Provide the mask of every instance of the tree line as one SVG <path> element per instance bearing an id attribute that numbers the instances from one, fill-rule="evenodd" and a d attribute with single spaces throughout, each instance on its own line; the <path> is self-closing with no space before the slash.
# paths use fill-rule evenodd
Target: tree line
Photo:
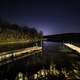
<path id="1" fill-rule="evenodd" d="M 34 41 L 40 39 L 41 39 L 42 35 L 42 31 L 38 32 L 34 27 L 32 28 L 31 28 L 27 26 L 20 26 L 16 24 L 11 24 L 8 22 L 4 21 L 0 19 L 0 42 L 9 42 L 13 41 L 11 42 L 18 41 Z"/>

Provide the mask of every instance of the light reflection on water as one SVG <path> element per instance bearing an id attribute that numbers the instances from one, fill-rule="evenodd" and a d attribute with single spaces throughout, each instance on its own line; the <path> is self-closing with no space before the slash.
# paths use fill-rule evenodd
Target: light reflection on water
<path id="1" fill-rule="evenodd" d="M 80 60 L 79 56 L 75 55 L 74 56 L 72 49 L 71 51 L 67 49 L 66 51 L 66 47 L 62 44 L 64 43 L 58 43 L 48 42 L 44 42 L 43 45 L 43 52 L 44 53 L 40 54 L 33 55 L 25 59 L 20 61 L 21 62 L 17 62 L 16 67 L 15 66 L 14 64 L 15 69 L 14 67 L 13 71 L 16 69 L 15 73 L 17 70 L 18 72 L 16 73 L 20 72 L 27 73 L 27 77 L 31 77 L 30 78 L 34 76 L 35 74 L 37 77 L 36 73 L 38 73 L 43 70 L 44 71 L 46 72 L 47 71 L 46 75 L 47 74 L 52 75 L 56 74 L 51 73 L 51 70 L 53 73 L 55 69 L 55 72 L 57 69 L 58 73 L 59 71 L 58 78 L 60 74 L 63 73 L 64 73 L 66 77 L 68 73 L 69 74 L 70 71 L 71 75 L 74 71 L 73 77 L 74 75 L 76 70 L 79 71 L 80 69 Z M 18 75 L 17 73 L 16 77 Z M 51 69 L 52 66 L 52 71 Z M 79 75 L 78 72 L 77 74 Z M 45 79 L 48 80 L 50 79 Z M 55 64 L 55 68 L 54 66 Z M 30 80 L 32 80 L 31 78 Z"/>
<path id="2" fill-rule="evenodd" d="M 75 71 L 76 71 L 79 73 L 76 74 L 80 75 L 79 74 L 80 72 L 79 72 L 78 71 L 79 71 L 80 67 L 79 68 L 80 64 L 77 63 L 80 62 L 79 56 L 78 56 L 74 54 L 73 53 L 72 49 L 71 51 L 67 49 L 66 51 L 66 48 L 62 43 L 56 43 L 48 42 L 50 43 L 45 42 L 43 46 L 44 48 L 43 49 L 43 53 L 41 57 L 41 58 L 40 62 L 41 61 L 40 65 L 41 63 L 43 67 L 42 68 L 44 71 L 45 69 L 49 70 L 48 73 L 50 74 L 51 73 L 50 69 L 50 65 L 56 65 L 55 68 L 55 70 L 59 70 L 59 72 L 60 74 L 55 76 L 58 76 L 58 78 L 61 73 L 62 74 L 66 77 L 67 75 L 68 78 L 75 79 L 74 75 L 75 77 Z M 35 58 L 37 58 L 36 63 L 40 57 L 41 56 L 37 57 Z M 52 71 L 54 72 L 54 71 L 54 67 Z M 61 51 L 62 48 L 63 51 Z M 52 74 L 54 75 L 56 73 Z M 79 78 L 80 76 L 77 77 Z M 63 50 L 64 48 L 65 50 Z M 41 68 L 40 69 L 41 71 Z M 35 74 L 34 75 L 35 77 Z M 70 76 L 71 75 L 73 76 Z"/>
<path id="3" fill-rule="evenodd" d="M 40 57 L 40 55 L 36 57 L 33 57 L 33 61 L 32 59 L 31 62 L 34 61 L 38 68 L 40 64 L 43 66 L 37 69 L 39 70 L 37 72 L 33 71 L 36 73 L 33 74 L 31 78 L 33 79 L 33 77 L 37 79 L 37 78 L 41 78 L 44 79 L 47 70 L 47 74 L 52 76 L 56 76 L 56 80 L 58 78 L 60 78 L 61 74 L 67 79 L 69 78 L 70 79 L 76 79 L 75 74 L 76 73 L 78 79 L 80 79 L 80 74 L 79 76 L 80 72 L 79 71 L 80 67 L 78 66 L 80 66 L 79 62 L 80 62 L 79 56 L 75 55 L 71 49 L 71 51 L 67 49 L 67 50 L 64 48 L 67 48 L 62 44 L 64 43 L 59 43 L 47 42 L 49 43 L 45 42 L 43 45 L 44 49 L 43 47 L 43 53 Z M 43 71 L 44 74 L 43 77 L 41 72 L 43 69 L 44 73 Z M 59 74 L 56 74 L 56 70 L 58 73 Z M 38 73 L 41 73 L 41 74 L 38 75 Z M 45 79 L 48 80 L 49 80 L 49 78 Z M 61 49 L 62 49 L 63 50 L 62 52 Z M 64 51 L 63 48 L 64 49 L 65 49 Z M 55 64 L 55 68 L 54 66 Z M 52 70 L 51 68 L 52 66 Z M 38 77 L 39 76 L 41 77 Z"/>

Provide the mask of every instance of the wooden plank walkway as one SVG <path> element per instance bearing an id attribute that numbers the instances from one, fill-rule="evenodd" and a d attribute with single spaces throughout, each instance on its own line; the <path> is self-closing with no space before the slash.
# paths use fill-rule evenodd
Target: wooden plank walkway
<path id="1" fill-rule="evenodd" d="M 0 65 L 12 62 L 13 61 L 26 57 L 37 53 L 42 52 L 42 47 L 36 46 L 33 47 L 25 48 L 12 51 L 9 51 L 0 53 Z"/>

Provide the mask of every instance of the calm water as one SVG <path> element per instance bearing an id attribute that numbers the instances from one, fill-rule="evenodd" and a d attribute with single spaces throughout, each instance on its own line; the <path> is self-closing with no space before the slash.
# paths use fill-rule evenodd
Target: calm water
<path id="1" fill-rule="evenodd" d="M 5 73 L 4 76 L 6 75 L 8 79 L 8 80 L 12 80 L 12 79 L 14 80 L 17 76 L 19 72 L 21 72 L 28 75 L 26 76 L 29 77 L 33 75 L 38 71 L 42 69 L 49 69 L 51 64 L 55 64 L 56 66 L 56 70 L 57 68 L 60 72 L 62 68 L 66 68 L 67 71 L 72 70 L 73 70 L 73 66 L 75 69 L 75 65 L 74 67 L 75 64 L 77 68 L 80 69 L 80 67 L 77 66 L 80 66 L 80 56 L 78 56 L 72 53 L 75 52 L 71 50 L 66 47 L 61 43 L 46 42 L 44 42 L 43 47 L 43 53 L 34 55 L 31 56 L 20 60 L 7 65 L 5 66 L 7 66 L 4 73 Z M 9 70 L 6 69 L 8 68 Z"/>
<path id="2" fill-rule="evenodd" d="M 76 53 L 75 54 L 72 52 L 75 52 L 65 46 L 63 45 L 65 44 L 60 43 L 56 43 L 46 42 L 48 43 L 44 43 L 44 52 L 43 52 L 45 55 L 46 56 L 49 58 L 50 58 L 51 61 L 61 63 L 66 62 L 64 63 L 69 62 L 70 62 L 74 60 L 75 62 L 77 60 L 79 56 L 75 55 Z"/>

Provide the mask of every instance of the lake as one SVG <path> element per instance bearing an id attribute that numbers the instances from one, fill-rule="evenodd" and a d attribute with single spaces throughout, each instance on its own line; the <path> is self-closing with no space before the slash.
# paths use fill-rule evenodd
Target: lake
<path id="1" fill-rule="evenodd" d="M 12 66 L 9 72 L 8 70 L 8 73 L 10 74 L 7 74 L 8 78 L 7 76 L 8 80 L 19 80 L 19 77 L 22 78 L 18 75 L 22 75 L 23 79 L 25 75 L 25 79 L 23 80 L 54 80 L 52 79 L 56 80 L 60 80 L 58 79 L 64 80 L 69 79 L 73 80 L 74 79 L 80 79 L 80 56 L 76 55 L 76 52 L 75 52 L 67 47 L 62 43 L 46 42 L 44 42 L 43 45 L 43 52 L 39 54 L 35 54 L 26 58 L 20 60 L 15 62 L 15 63 L 10 64 L 10 66 Z"/>

